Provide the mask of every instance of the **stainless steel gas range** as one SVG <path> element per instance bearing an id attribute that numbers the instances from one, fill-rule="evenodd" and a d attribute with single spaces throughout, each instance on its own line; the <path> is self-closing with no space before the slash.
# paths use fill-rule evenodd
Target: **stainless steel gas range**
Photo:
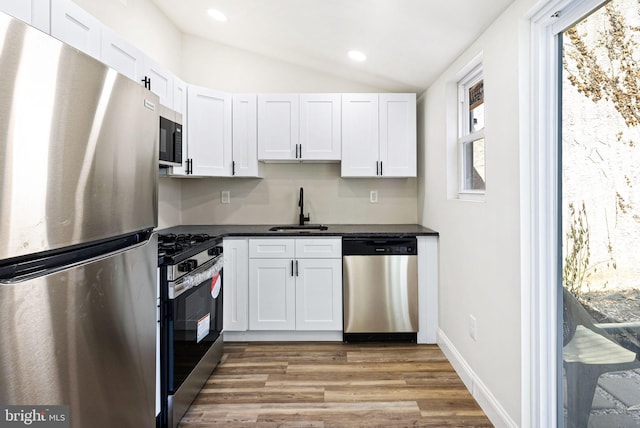
<path id="1" fill-rule="evenodd" d="M 161 308 L 161 330 L 160 349 L 162 426 L 176 427 L 186 411 L 220 360 L 223 351 L 222 330 L 223 325 L 222 288 L 223 249 L 221 240 L 214 239 L 206 234 L 158 234 L 159 272 Z"/>

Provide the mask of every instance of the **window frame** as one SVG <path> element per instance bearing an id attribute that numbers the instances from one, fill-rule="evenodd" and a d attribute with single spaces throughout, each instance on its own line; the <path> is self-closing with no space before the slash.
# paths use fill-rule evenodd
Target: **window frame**
<path id="1" fill-rule="evenodd" d="M 486 194 L 486 161 L 485 164 L 485 189 L 472 189 L 466 187 L 466 183 L 470 181 L 466 173 L 465 144 L 473 142 L 482 139 L 486 142 L 485 136 L 486 122 L 482 129 L 475 131 L 470 131 L 471 127 L 469 111 L 469 89 L 478 83 L 484 80 L 484 70 L 482 61 L 475 66 L 457 82 L 458 124 L 457 146 L 458 158 L 458 198 L 480 198 Z M 485 102 L 483 94 L 483 103 Z"/>

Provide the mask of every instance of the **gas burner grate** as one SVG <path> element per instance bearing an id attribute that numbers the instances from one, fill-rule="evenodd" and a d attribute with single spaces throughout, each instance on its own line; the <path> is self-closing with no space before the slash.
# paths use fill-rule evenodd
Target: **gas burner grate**
<path id="1" fill-rule="evenodd" d="M 173 259 L 179 259 L 183 257 L 183 255 L 189 255 L 205 244 L 204 243 L 213 239 L 213 237 L 205 233 L 190 234 L 172 233 L 158 235 L 158 256 L 161 258 L 167 257 Z M 204 251 L 210 247 L 205 247 Z"/>

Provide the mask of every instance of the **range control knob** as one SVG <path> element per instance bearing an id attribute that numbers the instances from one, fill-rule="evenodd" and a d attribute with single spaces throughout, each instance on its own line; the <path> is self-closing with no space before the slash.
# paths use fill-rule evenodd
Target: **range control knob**
<path id="1" fill-rule="evenodd" d="M 198 265 L 197 260 L 193 259 L 189 259 L 189 260 L 183 262 L 178 265 L 178 271 L 183 272 L 190 272 L 197 268 Z"/>
<path id="2" fill-rule="evenodd" d="M 223 252 L 223 247 L 219 246 L 215 246 L 217 247 L 213 247 L 208 250 L 208 255 L 211 256 L 218 256 L 222 254 Z"/>

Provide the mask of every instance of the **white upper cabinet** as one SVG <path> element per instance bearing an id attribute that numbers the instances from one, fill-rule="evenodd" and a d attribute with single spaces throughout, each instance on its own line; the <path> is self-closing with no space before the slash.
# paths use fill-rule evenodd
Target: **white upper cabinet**
<path id="1" fill-rule="evenodd" d="M 97 19 L 70 0 L 52 0 L 51 5 L 51 35 L 60 40 L 97 59 L 101 59 L 101 43 L 102 23 Z"/>
<path id="2" fill-rule="evenodd" d="M 113 68 L 120 73 L 141 84 L 144 77 L 144 67 L 145 57 L 143 53 L 125 40 L 109 28 L 104 27 L 102 31 L 102 37 L 101 60 L 107 65 Z"/>
<path id="3" fill-rule="evenodd" d="M 301 161 L 305 160 L 316 161 L 339 161 L 341 154 L 341 115 L 340 94 L 271 94 L 258 96 L 258 159 L 266 161 Z"/>
<path id="4" fill-rule="evenodd" d="M 412 93 L 404 93 L 400 94 L 379 94 L 379 121 L 380 139 L 379 143 L 380 163 L 380 175 L 384 177 L 415 177 L 417 172 L 416 95 Z"/>
<path id="5" fill-rule="evenodd" d="M 268 95 L 258 95 L 258 159 L 263 160 L 294 160 L 298 158 L 299 142 L 299 94 L 270 94 Z"/>
<path id="6" fill-rule="evenodd" d="M 178 113 L 182 115 L 182 147 L 182 167 L 171 167 L 169 175 L 176 176 L 186 176 L 190 170 L 188 167 L 187 163 L 189 159 L 189 147 L 188 128 L 187 124 L 188 120 L 187 115 L 187 84 L 180 79 L 174 76 L 173 81 L 173 109 Z"/>
<path id="7" fill-rule="evenodd" d="M 378 94 L 342 94 L 342 161 L 341 168 L 343 177 L 374 177 L 378 175 L 379 156 L 378 99 Z"/>
<path id="8" fill-rule="evenodd" d="M 417 172 L 416 166 L 417 152 L 416 127 L 416 101 L 415 94 L 342 94 L 342 177 L 415 177 Z"/>
<path id="9" fill-rule="evenodd" d="M 174 76 L 173 79 L 173 110 L 182 115 L 182 124 L 186 123 L 187 103 L 187 84 L 180 79 Z M 184 133 L 183 138 L 184 140 Z"/>
<path id="10" fill-rule="evenodd" d="M 144 70 L 143 84 L 160 98 L 160 103 L 172 109 L 173 109 L 173 100 L 174 94 L 173 75 L 169 70 L 150 58 L 146 57 L 145 56 L 143 72 Z"/>
<path id="11" fill-rule="evenodd" d="M 47 33 L 50 32 L 50 0 L 0 0 L 0 11 L 8 14 Z"/>
<path id="12" fill-rule="evenodd" d="M 196 176 L 230 176 L 232 171 L 232 98 L 230 94 L 212 90 L 207 88 L 189 85 L 187 91 L 187 106 L 188 116 L 187 120 L 188 136 L 188 151 L 192 166 L 192 174 Z"/>
<path id="13" fill-rule="evenodd" d="M 299 159 L 306 160 L 341 160 L 341 94 L 301 94 L 299 99 L 300 105 Z"/>
<path id="14" fill-rule="evenodd" d="M 261 172 L 260 163 L 258 162 L 257 149 L 257 96 L 254 94 L 233 94 L 232 139 L 232 158 L 232 175 L 240 177 L 261 177 Z"/>

